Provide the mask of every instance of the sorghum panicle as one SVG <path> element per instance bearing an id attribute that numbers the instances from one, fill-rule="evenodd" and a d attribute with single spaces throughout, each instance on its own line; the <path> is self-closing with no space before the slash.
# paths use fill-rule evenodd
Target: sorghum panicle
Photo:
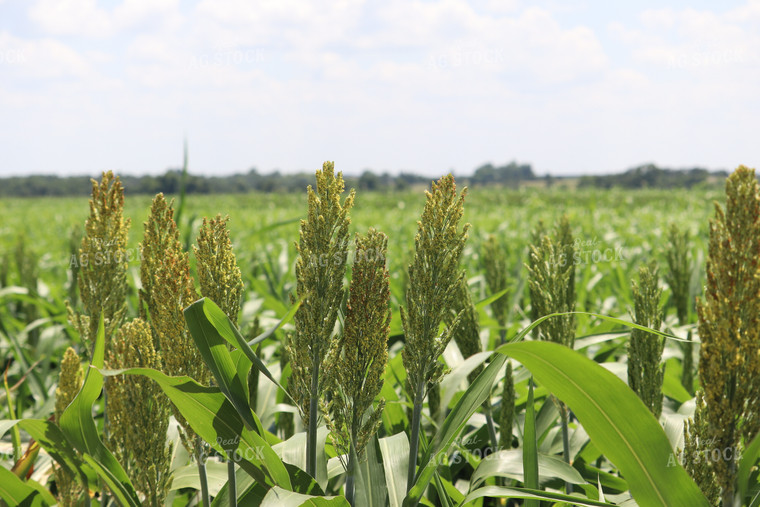
<path id="1" fill-rule="evenodd" d="M 203 385 L 208 385 L 211 375 L 187 329 L 182 309 L 198 299 L 190 273 L 188 254 L 182 249 L 177 226 L 173 218 L 173 209 L 161 193 L 153 199 L 150 216 L 144 226 L 145 233 L 141 248 L 141 266 L 140 271 L 142 287 L 140 293 L 141 315 L 148 315 L 160 351 L 165 351 L 162 358 L 162 370 L 170 376 L 187 375 Z M 172 405 L 175 417 L 185 430 L 185 445 L 190 445 L 189 440 L 194 433 L 185 419 Z"/>
<path id="2" fill-rule="evenodd" d="M 668 234 L 667 261 L 669 269 L 666 275 L 666 281 L 670 288 L 671 295 L 678 319 L 679 325 L 683 326 L 687 324 L 690 300 L 689 295 L 689 280 L 691 270 L 688 245 L 688 231 L 681 232 L 676 224 L 672 224 Z M 693 351 L 694 345 L 690 343 L 681 343 L 683 354 L 681 383 L 689 392 L 693 392 L 693 384 L 694 368 Z M 691 332 L 688 332 L 688 339 L 691 340 Z"/>
<path id="3" fill-rule="evenodd" d="M 726 212 L 716 203 L 715 218 L 711 220 L 707 266 L 707 281 L 704 298 L 698 301 L 697 308 L 701 346 L 700 351 L 699 372 L 704 400 L 704 413 L 706 433 L 698 436 L 721 450 L 730 450 L 732 459 L 721 459 L 710 462 L 720 485 L 724 504 L 733 502 L 737 455 L 756 435 L 760 426 L 760 277 L 758 273 L 760 258 L 760 199 L 755 171 L 740 165 L 726 180 Z"/>
<path id="4" fill-rule="evenodd" d="M 515 405 L 515 400 L 516 396 L 514 387 L 513 372 L 511 362 L 508 361 L 507 364 L 501 402 L 499 422 L 500 431 L 499 438 L 499 445 L 500 449 L 511 449 L 512 441 L 512 433 Z"/>
<path id="5" fill-rule="evenodd" d="M 453 306 L 457 295 L 459 280 L 465 276 L 459 268 L 459 260 L 466 241 L 470 225 L 466 223 L 460 231 L 459 224 L 463 214 L 466 189 L 458 196 L 453 175 L 448 175 L 433 183 L 431 191 L 426 193 L 427 200 L 420 220 L 415 240 L 415 257 L 408 270 L 410 283 L 406 296 L 406 308 L 400 308 L 406 343 L 402 352 L 403 362 L 407 372 L 412 397 L 416 397 L 418 388 L 423 390 L 419 393 L 423 399 L 431 385 L 439 383 L 444 371 L 443 365 L 438 359 L 448 343 L 457 324 L 456 319 L 443 333 L 439 333 L 439 325 Z"/>
<path id="6" fill-rule="evenodd" d="M 80 271 L 78 279 L 80 296 L 84 310 L 84 315 L 75 315 L 69 309 L 70 319 L 85 340 L 93 344 L 97 331 L 99 319 L 102 313 L 105 328 L 106 350 L 108 349 L 111 337 L 121 324 L 126 314 L 127 276 L 127 239 L 131 220 L 123 217 L 124 197 L 124 190 L 120 179 L 110 171 L 103 173 L 100 183 L 92 179 L 92 194 L 89 203 L 90 212 L 85 224 L 85 233 L 81 242 L 78 261 Z"/>
<path id="7" fill-rule="evenodd" d="M 554 313 L 574 312 L 575 308 L 575 297 L 574 280 L 575 262 L 573 238 L 567 218 L 563 216 L 552 236 L 543 233 L 543 225 L 540 223 L 533 235 L 534 241 L 539 240 L 530 246 L 529 264 L 526 266 L 529 273 L 529 287 L 533 320 Z M 575 315 L 563 315 L 548 319 L 535 327 L 534 336 L 538 339 L 560 343 L 572 348 L 575 336 Z"/>
<path id="8" fill-rule="evenodd" d="M 465 359 L 477 353 L 482 352 L 482 345 L 480 339 L 480 328 L 477 311 L 473 303 L 467 281 L 462 277 L 457 284 L 459 286 L 452 310 L 446 319 L 450 326 L 458 316 L 458 327 L 453 333 L 455 342 L 460 351 Z M 468 380 L 471 384 L 483 370 L 483 366 L 480 365 L 468 375 Z"/>
<path id="9" fill-rule="evenodd" d="M 383 233 L 370 229 L 367 236 L 356 236 L 356 251 L 343 332 L 334 343 L 325 363 L 326 385 L 331 394 L 327 420 L 339 454 L 348 454 L 352 448 L 360 458 L 368 441 L 377 431 L 385 401 L 380 399 L 375 409 L 373 403 L 383 386 L 383 377 L 387 360 L 387 343 L 391 322 L 389 274 L 386 265 L 387 245 L 388 237 Z"/>
<path id="10" fill-rule="evenodd" d="M 201 295 L 214 301 L 233 323 L 237 325 L 239 312 L 243 294 L 243 287 L 242 276 L 235 257 L 229 235 L 227 224 L 229 217 L 222 218 L 220 214 L 210 220 L 204 218 L 197 240 L 197 246 L 193 246 L 197 262 L 196 267 Z"/>
<path id="11" fill-rule="evenodd" d="M 166 440 L 171 404 L 157 383 L 144 376 L 127 375 L 114 377 L 107 387 L 110 432 L 109 437 L 109 446 L 117 458 L 125 467 L 137 491 L 145 495 L 145 503 L 154 507 L 162 505 L 171 483 L 171 449 Z M 161 356 L 155 348 L 151 327 L 144 321 L 138 318 L 122 325 L 113 338 L 108 360 L 110 367 L 116 369 L 139 367 L 161 369 L 162 365 Z"/>
<path id="12" fill-rule="evenodd" d="M 490 235 L 487 240 L 483 243 L 483 258 L 487 285 L 491 295 L 501 292 L 508 288 L 506 253 L 493 235 Z M 505 294 L 490 304 L 494 317 L 501 328 L 505 328 L 509 305 L 509 295 Z M 502 337 L 505 332 L 502 330 Z"/>
<path id="13" fill-rule="evenodd" d="M 634 328 L 631 332 L 628 350 L 628 384 L 658 420 L 661 413 L 663 400 L 662 389 L 664 366 L 660 364 L 661 359 L 664 348 L 664 339 L 654 334 Z M 658 305 L 662 291 L 658 286 L 658 272 L 656 264 L 653 260 L 649 266 L 644 266 L 639 269 L 639 284 L 633 283 L 634 307 L 633 320 L 636 324 L 658 330 L 661 326 L 662 312 Z"/>
<path id="14" fill-rule="evenodd" d="M 304 423 L 308 422 L 311 409 L 310 404 L 312 397 L 319 399 L 324 389 L 320 369 L 330 345 L 339 309 L 344 296 L 344 280 L 349 240 L 349 211 L 353 205 L 355 196 L 353 189 L 341 204 L 341 196 L 344 190 L 343 173 L 334 173 L 334 162 L 324 162 L 322 170 L 316 171 L 316 190 L 308 186 L 308 218 L 301 221 L 299 242 L 296 246 L 298 254 L 296 264 L 297 296 L 303 300 L 294 317 L 295 331 L 288 345 L 292 374 L 288 383 L 288 389 L 299 405 Z M 318 375 L 315 393 L 313 387 L 313 373 Z"/>
<path id="15" fill-rule="evenodd" d="M 64 353 L 60 368 L 61 370 L 58 385 L 55 391 L 55 420 L 58 421 L 68 405 L 73 401 L 83 384 L 83 375 L 80 358 L 73 348 L 68 347 Z M 66 470 L 54 464 L 54 473 L 59 502 L 66 507 L 79 504 L 84 492 L 75 477 Z"/>

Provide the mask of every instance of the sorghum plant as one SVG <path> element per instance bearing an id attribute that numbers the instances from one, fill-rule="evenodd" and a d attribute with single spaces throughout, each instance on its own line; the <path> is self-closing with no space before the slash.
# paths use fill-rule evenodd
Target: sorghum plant
<path id="1" fill-rule="evenodd" d="M 402 324 L 406 341 L 402 356 L 407 375 L 409 393 L 413 400 L 413 411 L 407 488 L 412 488 L 415 479 L 422 405 L 430 388 L 440 382 L 444 372 L 443 364 L 439 358 L 452 336 L 452 332 L 457 326 L 456 320 L 441 333 L 439 329 L 440 324 L 452 307 L 457 296 L 458 282 L 465 275 L 459 268 L 459 260 L 467 238 L 469 224 L 465 224 L 460 231 L 459 224 L 463 214 L 466 189 L 458 196 L 453 175 L 448 175 L 433 183 L 431 191 L 426 192 L 427 201 L 422 214 L 415 240 L 415 256 L 408 269 L 410 284 L 406 294 L 406 308 L 401 308 Z"/>
<path id="2" fill-rule="evenodd" d="M 110 171 L 103 173 L 100 183 L 92 179 L 92 194 L 89 202 L 90 212 L 85 224 L 85 234 L 81 242 L 78 261 L 80 273 L 78 278 L 80 297 L 84 310 L 84 315 L 76 315 L 69 309 L 70 319 L 84 340 L 94 344 L 99 318 L 102 313 L 105 327 L 106 350 L 108 350 L 111 336 L 121 324 L 126 314 L 127 274 L 127 263 L 128 259 L 126 250 L 128 231 L 131 220 L 123 217 L 124 197 L 124 190 L 119 178 Z"/>
<path id="3" fill-rule="evenodd" d="M 232 247 L 227 226 L 229 218 L 218 215 L 209 221 L 204 217 L 197 240 L 197 246 L 192 246 L 197 260 L 196 266 L 201 295 L 214 301 L 233 323 L 237 324 L 243 289 L 242 277 Z"/>
<path id="4" fill-rule="evenodd" d="M 353 505 L 353 482 L 356 460 L 362 458 L 365 447 L 380 425 L 380 419 L 385 402 L 381 399 L 375 408 L 373 403 L 383 386 L 383 377 L 387 360 L 387 343 L 391 321 L 389 276 L 386 268 L 387 236 L 370 228 L 366 237 L 356 236 L 356 256 L 352 271 L 352 277 L 343 333 L 334 342 L 325 361 L 325 385 L 331 395 L 326 418 L 337 452 L 348 456 L 348 462 L 341 460 L 347 471 L 346 496 Z"/>
<path id="5" fill-rule="evenodd" d="M 19 285 L 27 289 L 29 297 L 38 297 L 37 286 L 38 288 L 38 256 L 29 248 L 26 238 L 22 233 L 18 239 L 14 253 L 18 275 L 18 281 Z M 16 307 L 17 314 L 22 315 L 25 322 L 29 325 L 38 318 L 38 310 L 36 305 L 31 302 L 18 301 Z M 28 339 L 32 347 L 36 346 L 39 336 L 39 329 L 34 328 L 29 331 Z"/>
<path id="6" fill-rule="evenodd" d="M 198 299 L 190 273 L 188 255 L 182 248 L 178 229 L 173 217 L 173 210 L 162 194 L 158 194 L 153 201 L 149 217 L 144 226 L 145 233 L 141 247 L 141 266 L 140 271 L 142 287 L 140 293 L 141 315 L 149 315 L 149 320 L 160 351 L 164 351 L 162 358 L 162 371 L 171 376 L 187 375 L 203 385 L 209 385 L 210 374 L 186 326 L 182 309 Z M 199 469 L 204 502 L 208 498 L 205 480 L 204 445 L 178 410 L 172 405 L 173 414 L 183 429 L 181 435 L 183 443 L 188 450 L 194 451 Z"/>
<path id="7" fill-rule="evenodd" d="M 295 331 L 287 345 L 291 363 L 292 373 L 288 383 L 288 388 L 299 407 L 303 422 L 307 429 L 307 472 L 315 478 L 316 470 L 316 440 L 319 401 L 324 390 L 321 368 L 330 345 L 339 309 L 344 296 L 343 282 L 348 251 L 350 219 L 348 215 L 354 201 L 354 190 L 341 202 L 344 185 L 342 173 L 335 174 L 333 162 L 325 162 L 322 169 L 316 172 L 316 190 L 308 186 L 308 218 L 301 221 L 300 238 L 297 245 L 298 257 L 296 262 L 297 296 L 302 302 L 294 317 Z"/>
<path id="8" fill-rule="evenodd" d="M 567 217 L 563 216 L 555 228 L 553 237 L 545 233 L 541 222 L 533 233 L 533 243 L 530 247 L 528 270 L 532 315 L 534 320 L 550 314 L 573 312 L 575 308 L 575 249 L 573 237 Z M 562 344 L 572 349 L 574 345 L 575 331 L 575 314 L 552 317 L 535 327 L 535 335 L 537 339 Z M 553 398 L 557 404 L 560 413 L 563 442 L 563 454 L 566 462 L 570 463 L 568 426 L 569 412 L 568 407 L 562 402 Z M 566 491 L 568 495 L 572 490 L 572 485 L 566 482 Z"/>
<path id="9" fill-rule="evenodd" d="M 664 346 L 664 339 L 654 334 L 638 329 L 632 329 L 628 349 L 628 361 L 627 368 L 629 385 L 649 409 L 658 420 L 662 410 L 663 395 L 662 390 L 664 368 L 660 363 Z M 639 284 L 633 282 L 632 287 L 634 299 L 634 307 L 633 320 L 636 324 L 654 329 L 659 330 L 662 319 L 662 312 L 659 307 L 660 298 L 662 291 L 658 286 L 658 272 L 656 264 L 653 260 L 649 266 L 644 266 L 639 269 Z"/>
<path id="10" fill-rule="evenodd" d="M 504 291 L 508 288 L 507 269 L 508 271 L 505 252 L 494 236 L 490 235 L 483 245 L 483 260 L 487 285 L 491 295 Z M 497 322 L 500 328 L 500 342 L 504 343 L 506 332 L 506 322 L 508 313 L 509 303 L 508 294 L 504 294 L 490 304 L 493 315 Z"/>
<path id="11" fill-rule="evenodd" d="M 126 469 L 136 489 L 144 495 L 144 504 L 155 507 L 163 504 L 171 482 L 171 449 L 166 442 L 171 405 L 158 384 L 148 377 L 127 375 L 112 378 L 108 388 L 110 436 L 109 446 L 119 461 Z M 116 369 L 139 367 L 161 369 L 162 363 L 160 355 L 155 348 L 151 328 L 144 320 L 138 318 L 122 325 L 113 338 L 108 360 L 110 367 Z"/>
<path id="12" fill-rule="evenodd" d="M 690 265 L 688 245 L 688 231 L 681 232 L 676 224 L 672 224 L 668 234 L 667 261 L 669 270 L 665 278 L 670 288 L 679 323 L 682 327 L 688 322 Z M 693 392 L 693 375 L 694 371 L 693 356 L 693 343 L 682 343 L 683 358 L 681 383 L 689 392 Z M 688 339 L 691 340 L 691 332 L 688 332 Z"/>
<path id="13" fill-rule="evenodd" d="M 70 347 L 65 352 L 61 361 L 59 382 L 55 392 L 55 420 L 59 422 L 61 416 L 68 405 L 73 401 L 83 384 L 83 376 L 80 358 L 74 349 Z M 84 492 L 75 476 L 55 463 L 53 468 L 58 496 L 58 501 L 65 507 L 77 505 L 81 502 Z"/>
<path id="14" fill-rule="evenodd" d="M 567 218 L 563 217 L 555 230 L 554 236 L 543 234 L 541 224 L 533 234 L 534 242 L 530 247 L 528 270 L 529 274 L 529 287 L 533 319 L 536 320 L 541 317 L 554 313 L 574 312 L 575 306 L 574 269 L 574 245 Z M 575 333 L 575 315 L 562 315 L 546 320 L 536 327 L 536 337 L 542 340 L 555 342 L 573 348 Z"/>
<path id="15" fill-rule="evenodd" d="M 697 309 L 701 342 L 699 372 L 705 405 L 697 405 L 697 414 L 705 419 L 704 431 L 696 437 L 718 448 L 725 459 L 711 460 L 710 464 L 720 485 L 723 506 L 733 506 L 736 471 L 736 459 L 745 445 L 753 439 L 760 427 L 760 294 L 760 277 L 757 272 L 760 259 L 760 199 L 755 171 L 740 165 L 726 180 L 726 212 L 716 202 L 715 217 L 710 223 L 709 251 L 707 263 L 707 282 L 704 299 L 698 300 Z"/>
<path id="16" fill-rule="evenodd" d="M 502 395 L 500 411 L 499 424 L 500 431 L 499 438 L 499 448 L 503 450 L 511 448 L 512 442 L 512 431 L 515 407 L 515 400 L 516 396 L 514 386 L 513 374 L 511 362 L 508 361 L 505 374 Z"/>

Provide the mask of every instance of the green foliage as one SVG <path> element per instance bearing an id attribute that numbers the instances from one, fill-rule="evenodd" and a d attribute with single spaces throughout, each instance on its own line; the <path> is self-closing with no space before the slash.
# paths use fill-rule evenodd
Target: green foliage
<path id="1" fill-rule="evenodd" d="M 673 451 L 665 434 L 655 418 L 634 393 L 612 373 L 577 352 L 554 343 L 538 342 L 509 343 L 498 348 L 497 352 L 508 355 L 528 367 L 537 380 L 571 408 L 597 448 L 616 465 L 627 480 L 633 497 L 639 505 L 656 506 L 690 506 L 707 505 L 706 500 L 681 466 L 673 460 Z"/>
<path id="2" fill-rule="evenodd" d="M 292 383 L 285 336 L 296 332 L 291 321 L 300 304 L 288 305 L 288 293 L 299 293 L 293 266 L 299 247 L 293 243 L 301 200 L 295 195 L 193 197 L 186 201 L 186 231 L 179 240 L 174 213 L 162 195 L 152 210 L 148 198 L 129 197 L 122 214 L 147 223 L 140 268 L 143 290 L 126 289 L 126 318 L 142 317 L 141 332 L 115 333 L 105 354 L 105 331 L 88 378 L 80 390 L 76 376 L 80 363 L 73 350 L 58 362 L 76 336 L 63 324 L 71 278 L 67 238 L 45 233 L 53 215 L 57 231 L 78 223 L 82 200 L 1 200 L 0 258 L 13 259 L 18 229 L 26 226 L 26 244 L 39 253 L 36 291 L 21 286 L 21 277 L 13 262 L 0 290 L 0 355 L 8 369 L 9 386 L 0 394 L 0 436 L 9 430 L 21 436 L 13 455 L 0 455 L 0 467 L 12 476 L 0 481 L 0 495 L 15 505 L 17 492 L 42 506 L 53 502 L 46 488 L 60 494 L 63 474 L 95 503 L 151 504 L 135 474 L 135 450 L 111 454 L 102 442 L 116 439 L 115 431 L 130 417 L 145 443 L 166 450 L 168 437 L 136 420 L 166 392 L 178 417 L 200 438 L 197 469 L 181 446 L 173 456 L 177 478 L 170 493 L 173 506 L 200 504 L 196 491 L 204 488 L 212 504 L 474 505 L 525 500 L 582 505 L 622 504 L 631 494 L 639 505 L 704 505 L 678 464 L 693 472 L 701 466 L 709 482 L 713 469 L 693 451 L 711 457 L 716 444 L 698 436 L 709 428 L 705 407 L 698 408 L 680 455 L 668 446 L 677 446 L 681 414 L 689 414 L 689 396 L 677 383 L 683 363 L 678 349 L 686 340 L 612 316 L 636 307 L 637 297 L 630 284 L 645 252 L 666 245 L 670 236 L 661 223 L 677 222 L 683 230 L 703 231 L 713 195 L 704 189 L 691 193 L 480 189 L 468 194 L 468 217 L 479 230 L 460 255 L 453 301 L 433 327 L 437 339 L 449 332 L 465 359 L 454 348 L 432 358 L 427 365 L 447 371 L 438 390 L 428 388 L 429 404 L 404 402 L 412 392 L 403 356 L 406 329 L 397 312 L 359 318 L 373 303 L 354 303 L 341 287 L 321 369 L 326 404 L 345 392 L 328 388 L 330 352 L 342 342 L 344 360 L 352 327 L 358 345 L 388 328 L 388 363 L 381 375 L 368 383 L 374 360 L 361 377 L 365 383 L 383 385 L 379 392 L 360 392 L 367 409 L 359 425 L 371 434 L 375 427 L 370 416 L 384 403 L 377 440 L 370 438 L 352 478 L 339 462 L 347 459 L 317 424 L 311 441 L 298 420 L 284 385 Z M 479 333 L 493 342 L 498 331 L 518 342 L 530 332 L 529 270 L 509 273 L 508 294 L 491 286 L 485 260 L 489 233 L 510 249 L 498 249 L 504 273 L 507 266 L 520 266 L 531 232 L 523 225 L 540 221 L 554 224 L 558 207 L 574 217 L 573 227 L 591 248 L 623 248 L 623 257 L 591 262 L 583 256 L 566 278 L 576 277 L 576 293 L 555 290 L 566 300 L 578 299 L 572 327 L 577 353 L 563 347 L 560 353 L 547 348 L 553 343 L 518 344 L 546 348 L 505 363 L 504 356 L 480 351 Z M 361 205 L 352 209 L 353 230 L 381 227 L 387 232 L 387 305 L 409 311 L 405 267 L 416 255 L 411 232 L 421 227 L 410 217 L 420 195 L 414 193 L 362 193 Z M 646 406 L 606 367 L 622 377 L 630 326 L 665 346 L 667 399 L 659 428 Z M 539 384 L 533 389 L 538 489 L 527 488 L 522 462 L 527 447 L 522 429 L 527 416 L 528 377 L 533 373 Z M 756 491 L 757 437 L 751 443 L 741 437 L 742 460 L 736 463 L 736 500 L 748 504 Z M 193 367 L 202 367 L 214 373 L 203 383 L 162 373 L 166 352 L 195 353 Z M 190 244 L 193 231 L 205 230 L 208 264 L 222 267 L 222 283 L 202 283 L 201 239 L 191 260 L 181 246 Z M 551 238 L 558 261 L 572 241 L 568 224 L 539 232 Z M 134 381 L 143 394 L 120 417 L 118 390 Z M 239 311 L 228 312 L 223 301 L 236 290 L 234 266 L 239 260 L 243 285 Z M 504 449 L 491 454 L 489 413 L 493 401 Z M 197 297 L 191 274 L 200 282 L 200 292 L 222 294 L 194 303 L 184 315 L 197 328 L 189 335 L 181 311 Z M 60 426 L 44 419 L 54 410 L 49 397 L 58 387 L 59 415 L 76 406 Z M 693 260 L 700 260 L 707 238 L 701 232 L 688 239 Z M 361 372 L 360 360 L 337 362 L 336 370 Z M 140 231 L 127 231 L 127 252 L 135 252 Z M 161 344 L 157 327 L 162 316 L 165 336 L 177 332 L 178 339 Z M 128 255 L 128 281 L 137 277 L 137 255 Z M 124 372 L 101 369 L 121 367 L 120 360 L 142 365 Z M 107 376 L 108 409 L 96 372 Z M 33 438 L 41 450 L 18 459 Z M 308 451 L 314 448 L 316 466 L 306 474 Z M 509 301 L 503 323 L 494 305 Z M 366 301 L 382 299 L 384 291 L 368 291 Z M 357 289 L 361 285 L 356 263 L 350 278 Z M 29 305 L 38 318 L 30 324 L 23 306 Z M 710 501 L 719 502 L 720 488 L 714 482 Z M 560 493 L 563 482 L 573 485 L 572 496 Z M 344 283 L 345 264 L 332 280 Z M 498 394 L 491 392 L 508 366 Z M 231 213 L 228 221 L 217 215 L 217 208 Z M 567 317 L 551 315 L 537 326 Z"/>
<path id="3" fill-rule="evenodd" d="M 665 343 L 665 339 L 638 329 L 632 329 L 628 350 L 628 383 L 631 388 L 651 411 L 655 417 L 659 419 L 662 409 L 663 396 L 662 391 L 664 368 L 660 363 Z M 641 326 L 659 330 L 662 319 L 662 312 L 659 307 L 659 303 L 662 290 L 658 286 L 658 270 L 654 260 L 650 265 L 641 267 L 639 271 L 639 284 L 633 283 L 634 306 L 633 321 Z"/>

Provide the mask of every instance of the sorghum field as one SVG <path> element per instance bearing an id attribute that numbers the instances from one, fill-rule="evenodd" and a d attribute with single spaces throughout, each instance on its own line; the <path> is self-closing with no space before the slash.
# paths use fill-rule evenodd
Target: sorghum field
<path id="1" fill-rule="evenodd" d="M 465 193 L 450 176 L 404 193 L 351 192 L 327 162 L 308 193 L 169 197 L 132 196 L 110 172 L 93 185 L 92 199 L 0 199 L 0 357 L 5 375 L 0 397 L 0 496 L 7 505 L 261 505 L 281 506 L 548 505 L 734 506 L 760 504 L 757 463 L 760 452 L 760 233 L 758 187 L 753 171 L 739 168 L 723 188 L 694 190 L 598 190 L 473 188 Z"/>

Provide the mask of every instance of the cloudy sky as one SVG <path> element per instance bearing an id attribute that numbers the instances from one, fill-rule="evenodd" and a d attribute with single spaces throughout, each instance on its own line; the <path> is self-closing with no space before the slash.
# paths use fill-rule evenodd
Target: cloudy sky
<path id="1" fill-rule="evenodd" d="M 335 160 L 337 169 L 356 174 L 365 168 L 435 175 L 450 170 L 466 175 L 485 162 L 500 164 L 513 160 L 531 163 L 538 174 L 615 173 L 647 161 L 668 167 L 732 168 L 741 163 L 760 168 L 760 2 L 659 1 L 615 2 L 506 1 L 331 0 L 326 2 L 225 0 L 183 2 L 168 0 L 0 0 L 0 176 L 35 173 L 90 174 L 109 168 L 132 174 L 158 173 L 181 164 L 183 138 L 188 138 L 191 172 L 209 174 L 243 172 L 254 166 L 264 172 L 314 170 L 325 160 Z"/>

